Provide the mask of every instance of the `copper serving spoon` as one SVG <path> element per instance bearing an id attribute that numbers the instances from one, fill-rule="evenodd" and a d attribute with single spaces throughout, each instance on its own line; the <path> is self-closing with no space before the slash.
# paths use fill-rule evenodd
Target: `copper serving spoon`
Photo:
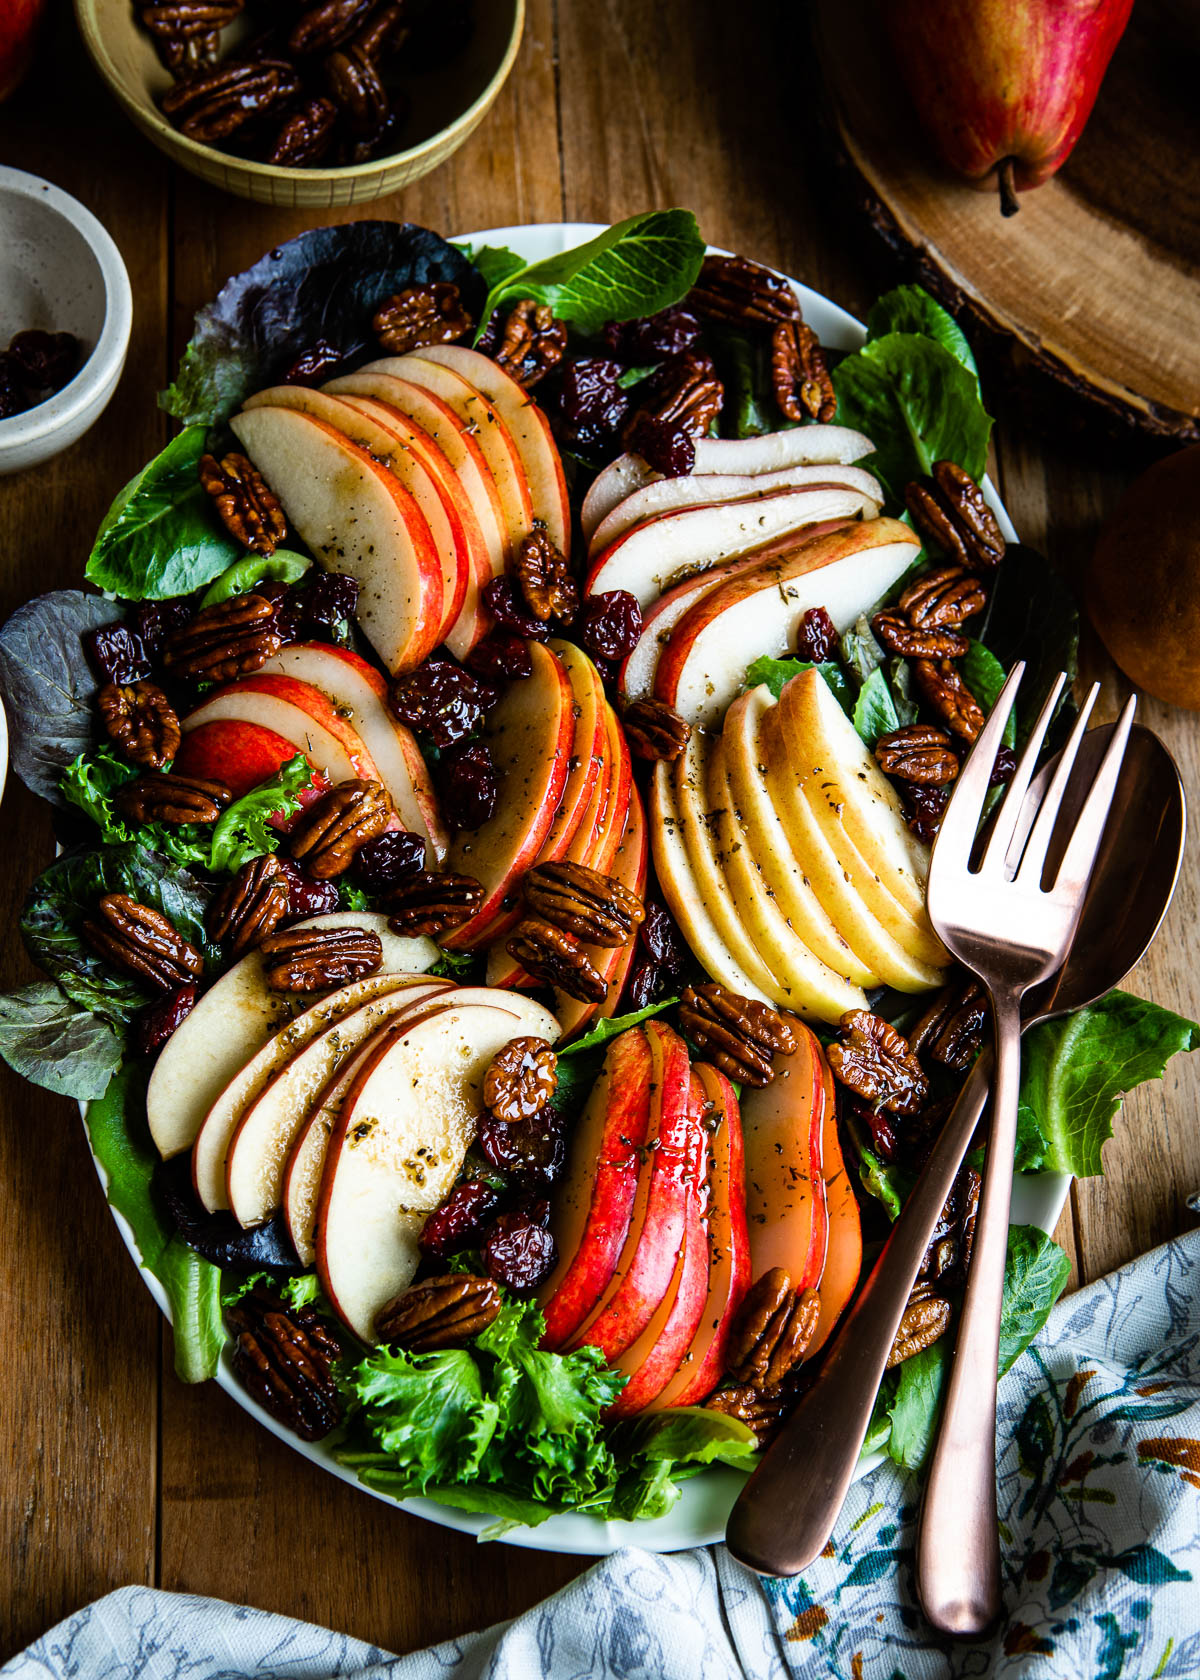
<path id="1" fill-rule="evenodd" d="M 729 1518 L 725 1538 L 733 1555 L 761 1575 L 795 1576 L 819 1556 L 830 1537 L 854 1475 L 890 1349 L 938 1219 L 986 1106 L 993 1058 L 987 1050 L 980 1055 L 879 1258 L 825 1354 L 819 1374 L 747 1483 Z M 1076 936 L 1063 968 L 1025 996 L 1021 1030 L 1096 1002 L 1116 986 L 1149 949 L 1172 898 L 1183 853 L 1187 813 L 1183 788 L 1172 756 L 1153 732 L 1135 725 L 1131 733 L 1107 827 Z M 1112 725 L 1092 730 L 1084 739 L 1063 809 L 1064 825 L 1073 822 L 1111 736 Z M 1054 773 L 1054 760 L 1040 772 L 1029 792 L 1034 811 Z"/>

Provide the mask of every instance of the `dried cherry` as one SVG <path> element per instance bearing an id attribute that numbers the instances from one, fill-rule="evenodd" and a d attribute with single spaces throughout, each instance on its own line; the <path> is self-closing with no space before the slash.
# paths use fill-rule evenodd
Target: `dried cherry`
<path id="1" fill-rule="evenodd" d="M 618 383 L 625 368 L 613 358 L 598 357 L 582 357 L 568 364 L 562 380 L 559 398 L 559 408 L 569 441 L 586 452 L 611 452 L 619 446 L 621 429 L 631 410 L 630 396 Z"/>
<path id="2" fill-rule="evenodd" d="M 667 479 L 686 476 L 693 471 L 695 463 L 695 438 L 683 427 L 649 416 L 644 416 L 637 420 L 627 440 L 630 451 L 641 456 L 652 469 Z"/>
<path id="3" fill-rule="evenodd" d="M 394 680 L 390 692 L 390 706 L 395 716 L 403 723 L 426 736 L 435 747 L 443 751 L 475 733 L 496 697 L 488 685 L 449 659 L 429 659 L 413 672 Z"/>
<path id="4" fill-rule="evenodd" d="M 660 903 L 651 899 L 644 902 L 645 915 L 638 931 L 639 940 L 653 961 L 663 970 L 668 979 L 677 980 L 685 973 L 687 965 L 687 948 L 670 912 Z"/>
<path id="5" fill-rule="evenodd" d="M 691 311 L 679 305 L 674 305 L 652 315 L 623 322 L 611 322 L 604 328 L 604 338 L 613 355 L 632 366 L 640 366 L 684 353 L 695 345 L 701 334 L 700 321 Z"/>
<path id="6" fill-rule="evenodd" d="M 355 619 L 359 595 L 359 582 L 346 574 L 320 571 L 295 592 L 300 605 L 300 621 L 305 634 L 327 639 L 339 633 L 344 624 Z"/>
<path id="7" fill-rule="evenodd" d="M 666 991 L 666 976 L 664 971 L 652 957 L 642 956 L 635 962 L 627 980 L 622 1005 L 624 1011 L 634 1012 L 648 1006 Z"/>
<path id="8" fill-rule="evenodd" d="M 518 585 L 512 577 L 504 576 L 491 579 L 482 592 L 483 601 L 500 628 L 525 639 L 544 640 L 554 632 L 550 622 L 537 619 L 529 610 Z"/>
<path id="9" fill-rule="evenodd" d="M 296 593 L 285 583 L 279 580 L 263 579 L 254 585 L 254 593 L 270 602 L 274 608 L 273 626 L 280 638 L 281 643 L 286 645 L 297 641 L 301 634 L 301 607 Z"/>
<path id="10" fill-rule="evenodd" d="M 13 358 L 6 353 L 0 351 L 0 420 L 12 417 L 26 411 L 32 404 Z"/>
<path id="11" fill-rule="evenodd" d="M 131 627 L 122 622 L 101 627 L 86 634 L 83 639 L 85 650 L 94 669 L 103 680 L 121 686 L 143 680 L 151 674 L 151 663 L 140 637 Z"/>
<path id="12" fill-rule="evenodd" d="M 1001 746 L 996 755 L 989 783 L 991 787 L 1002 785 L 1011 779 L 1016 767 L 1016 756 L 1013 750 L 1006 746 Z"/>
<path id="13" fill-rule="evenodd" d="M 825 608 L 819 606 L 808 610 L 802 618 L 797 633 L 796 649 L 798 658 L 817 664 L 826 661 L 838 644 L 838 636 L 835 625 Z"/>
<path id="14" fill-rule="evenodd" d="M 565 1161 L 565 1139 L 562 1126 L 553 1109 L 548 1107 L 530 1119 L 507 1123 L 485 1111 L 479 1125 L 478 1145 L 486 1160 L 495 1168 L 518 1177 L 549 1184 L 559 1176 Z"/>
<path id="15" fill-rule="evenodd" d="M 549 1274 L 557 1261 L 556 1246 L 552 1234 L 526 1211 L 517 1210 L 499 1215 L 489 1228 L 483 1248 L 484 1269 L 493 1280 L 516 1292 L 532 1292 Z"/>
<path id="16" fill-rule="evenodd" d="M 325 339 L 318 339 L 304 350 L 281 377 L 281 383 L 314 386 L 333 375 L 344 360 L 344 353 Z"/>
<path id="17" fill-rule="evenodd" d="M 138 1012 L 132 1023 L 133 1046 L 137 1054 L 144 1056 L 153 1055 L 165 1043 L 194 1007 L 199 995 L 199 987 L 194 983 L 188 983 L 168 993 Z"/>
<path id="18" fill-rule="evenodd" d="M 14 335 L 9 345 L 8 353 L 19 377 L 28 390 L 57 392 L 67 384 L 77 371 L 81 347 L 78 339 L 69 332 L 50 332 L 38 329 L 30 329 Z"/>
<path id="19" fill-rule="evenodd" d="M 932 844 L 937 835 L 952 789 L 947 785 L 909 783 L 903 787 L 904 819 L 911 832 L 926 844 Z"/>
<path id="20" fill-rule="evenodd" d="M 194 603 L 187 599 L 143 601 L 133 609 L 130 622 L 149 659 L 153 661 L 160 657 L 169 638 L 193 617 L 196 609 Z"/>
<path id="21" fill-rule="evenodd" d="M 277 860 L 288 878 L 289 895 L 288 918 L 293 919 L 329 914 L 338 908 L 340 901 L 336 880 L 316 880 L 304 875 L 296 864 L 289 859 L 279 856 Z"/>
<path id="22" fill-rule="evenodd" d="M 424 1255 L 445 1260 L 470 1245 L 498 1205 L 500 1198 L 493 1186 L 483 1180 L 468 1180 L 457 1185 L 427 1219 L 418 1237 L 418 1245 Z"/>
<path id="23" fill-rule="evenodd" d="M 498 778 L 491 752 L 483 741 L 475 741 L 443 752 L 438 768 L 439 789 L 444 812 L 450 824 L 459 830 L 475 830 L 494 814 L 498 796 Z"/>
<path id="24" fill-rule="evenodd" d="M 527 639 L 511 631 L 500 628 L 484 636 L 466 656 L 466 664 L 473 673 L 492 684 L 529 677 L 532 673 L 532 660 Z"/>
<path id="25" fill-rule="evenodd" d="M 351 869 L 352 878 L 366 891 L 373 894 L 381 894 L 397 884 L 404 877 L 425 868 L 425 843 L 417 834 L 398 829 L 387 831 L 366 842 L 356 853 Z"/>
<path id="26" fill-rule="evenodd" d="M 639 602 L 633 594 L 624 590 L 613 590 L 586 597 L 576 622 L 576 632 L 579 640 L 588 653 L 598 660 L 618 662 L 626 658 L 636 645 L 642 633 L 643 617 Z"/>

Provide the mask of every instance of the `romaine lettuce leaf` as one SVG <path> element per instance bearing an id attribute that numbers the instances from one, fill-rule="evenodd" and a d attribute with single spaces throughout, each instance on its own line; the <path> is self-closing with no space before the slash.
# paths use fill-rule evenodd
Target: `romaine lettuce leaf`
<path id="1" fill-rule="evenodd" d="M 954 318 L 920 285 L 902 285 L 882 295 L 871 308 L 867 321 L 868 340 L 875 340 L 892 333 L 923 334 L 939 343 L 972 374 L 977 376 L 976 363 L 968 343 Z"/>
<path id="2" fill-rule="evenodd" d="M 1066 1254 L 1047 1234 L 1035 1226 L 1013 1225 L 1009 1228 L 1000 1333 L 999 1373 L 1007 1372 L 1045 1322 L 1051 1308 L 1065 1288 L 1070 1276 L 1070 1263 Z"/>
<path id="3" fill-rule="evenodd" d="M 201 609 L 253 590 L 258 583 L 268 580 L 291 584 L 296 582 L 311 569 L 313 562 L 307 557 L 290 550 L 277 548 L 270 555 L 246 554 L 234 562 L 212 582 L 200 602 Z"/>
<path id="4" fill-rule="evenodd" d="M 811 662 L 790 658 L 784 659 L 762 656 L 754 661 L 746 670 L 745 685 L 747 689 L 762 685 L 767 687 L 777 701 L 786 683 L 806 670 L 814 668 Z M 853 695 L 845 674 L 838 662 L 830 660 L 822 663 L 816 667 L 849 716 L 853 710 Z"/>

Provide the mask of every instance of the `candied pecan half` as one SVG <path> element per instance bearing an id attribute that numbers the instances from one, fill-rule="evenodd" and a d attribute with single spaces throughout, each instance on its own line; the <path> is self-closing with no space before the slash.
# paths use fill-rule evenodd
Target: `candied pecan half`
<path id="1" fill-rule="evenodd" d="M 208 931 L 214 942 L 227 944 L 230 956 L 237 957 L 243 955 L 276 929 L 289 913 L 291 894 L 290 880 L 278 858 L 269 854 L 251 860 L 243 865 L 215 898 L 208 912 Z"/>
<path id="2" fill-rule="evenodd" d="M 495 361 L 526 389 L 532 388 L 563 360 L 567 345 L 567 330 L 565 324 L 556 320 L 550 307 L 526 298 L 518 302 L 508 314 L 498 332 L 498 344 L 490 353 Z M 489 325 L 489 339 L 495 329 Z"/>
<path id="3" fill-rule="evenodd" d="M 956 566 L 948 566 L 927 572 L 910 585 L 899 598 L 899 609 L 914 627 L 920 629 L 956 628 L 983 610 L 987 600 L 986 591 L 977 575 Z"/>
<path id="4" fill-rule="evenodd" d="M 578 584 L 571 572 L 567 559 L 550 538 L 542 521 L 535 520 L 533 530 L 520 542 L 512 563 L 512 571 L 529 610 L 540 623 L 557 622 L 565 625 L 574 618 L 579 602 Z"/>
<path id="5" fill-rule="evenodd" d="M 376 1320 L 376 1331 L 380 1341 L 417 1353 L 465 1346 L 497 1318 L 503 1301 L 498 1286 L 489 1279 L 462 1273 L 451 1273 L 417 1282 L 380 1310 Z"/>
<path id="6" fill-rule="evenodd" d="M 798 317 L 774 327 L 771 340 L 772 382 L 777 405 L 785 417 L 799 423 L 809 419 L 825 423 L 832 421 L 838 405 L 823 349 L 814 330 Z"/>
<path id="7" fill-rule="evenodd" d="M 275 610 L 272 601 L 250 592 L 210 605 L 170 635 L 163 654 L 164 664 L 176 676 L 209 682 L 226 682 L 259 669 L 281 646 L 281 638 L 274 622 Z"/>
<path id="8" fill-rule="evenodd" d="M 129 685 L 106 684 L 97 694 L 97 704 L 106 732 L 125 758 L 148 769 L 160 770 L 173 760 L 179 748 L 181 735 L 178 716 L 163 690 L 153 683 L 141 681 Z"/>
<path id="9" fill-rule="evenodd" d="M 638 699 L 629 703 L 622 712 L 621 719 L 630 748 L 636 757 L 644 760 L 674 762 L 685 751 L 691 736 L 691 726 L 680 714 L 667 704 L 654 699 Z"/>
<path id="10" fill-rule="evenodd" d="M 392 814 L 391 800 L 380 783 L 370 780 L 351 780 L 339 784 L 308 806 L 289 834 L 288 849 L 296 860 L 303 859 L 306 872 L 316 879 L 330 879 L 342 874 L 352 863 L 360 847 L 384 832 Z"/>
<path id="11" fill-rule="evenodd" d="M 917 658 L 911 666 L 916 684 L 926 701 L 942 718 L 950 730 L 969 742 L 974 742 L 984 726 L 985 715 L 963 680 L 959 668 L 949 659 L 930 660 Z"/>
<path id="12" fill-rule="evenodd" d="M 420 870 L 405 876 L 382 900 L 383 907 L 388 912 L 390 930 L 408 937 L 437 937 L 468 922 L 483 902 L 485 890 L 475 877 Z"/>
<path id="13" fill-rule="evenodd" d="M 761 1445 L 766 1445 L 778 1430 L 790 1409 L 790 1396 L 784 1388 L 768 1394 L 753 1385 L 739 1385 L 722 1388 L 705 1401 L 705 1408 L 734 1417 L 751 1429 Z"/>
<path id="14" fill-rule="evenodd" d="M 122 814 L 139 823 L 158 822 L 173 826 L 191 823 L 209 824 L 215 822 L 232 798 L 231 790 L 223 783 L 172 772 L 143 774 L 120 787 L 115 794 L 113 802 Z"/>
<path id="15" fill-rule="evenodd" d="M 274 990 L 304 992 L 331 989 L 375 973 L 382 967 L 383 955 L 381 941 L 376 933 L 352 925 L 318 927 L 296 927 L 273 932 L 260 942 L 267 984 Z"/>
<path id="16" fill-rule="evenodd" d="M 87 945 L 124 973 L 161 991 L 171 991 L 202 976 L 204 963 L 200 952 L 177 931 L 164 915 L 124 894 L 106 894 L 99 899 L 93 916 L 85 919 L 80 930 Z"/>
<path id="17" fill-rule="evenodd" d="M 630 440 L 643 420 L 653 420 L 685 432 L 694 438 L 703 437 L 720 413 L 723 401 L 723 387 L 710 356 L 689 352 L 664 365 L 645 385 L 641 403 L 626 424 L 625 437 Z"/>
<path id="18" fill-rule="evenodd" d="M 776 325 L 798 319 L 800 315 L 799 299 L 789 282 L 760 265 L 738 256 L 709 255 L 705 258 L 698 278 L 686 300 L 686 306 L 701 317 L 731 325 Z"/>
<path id="19" fill-rule="evenodd" d="M 251 462 L 243 453 L 230 452 L 218 460 L 211 454 L 202 455 L 198 466 L 202 485 L 213 501 L 223 524 L 235 539 L 257 554 L 269 556 L 286 537 L 288 529 L 286 517 L 280 503 Z"/>
<path id="20" fill-rule="evenodd" d="M 338 110 L 333 102 L 321 96 L 314 96 L 307 99 L 285 118 L 267 155 L 267 162 L 280 166 L 297 167 L 316 164 L 328 154 L 335 137 Z M 285 383 L 306 383 L 337 364 L 342 358 L 336 350 L 323 359 L 310 351 L 289 369 Z"/>
<path id="21" fill-rule="evenodd" d="M 452 283 L 436 282 L 404 288 L 382 304 L 373 318 L 372 329 L 382 347 L 394 355 L 401 355 L 428 345 L 453 342 L 471 331 L 474 321 L 463 305 L 458 286 Z"/>
<path id="22" fill-rule="evenodd" d="M 955 1071 L 962 1072 L 969 1067 L 980 1047 L 989 1012 L 986 995 L 978 980 L 970 977 L 942 989 L 910 1035 L 911 1048 L 915 1054 L 928 1053 L 934 1060 Z"/>
<path id="23" fill-rule="evenodd" d="M 523 884 L 524 899 L 532 913 L 586 943 L 611 948 L 626 945 L 646 915 L 640 897 L 614 878 L 576 862 L 560 861 L 537 865 L 526 873 Z"/>
<path id="24" fill-rule="evenodd" d="M 765 1086 L 774 1079 L 773 1055 L 780 1052 L 790 1054 L 796 1046 L 792 1028 L 779 1012 L 761 1001 L 750 999 L 712 982 L 697 987 L 684 987 L 679 1010 L 679 1026 L 691 1038 L 701 1053 L 731 1079 L 756 1086 Z"/>
<path id="25" fill-rule="evenodd" d="M 266 57 L 255 60 L 228 60 L 177 83 L 162 97 L 162 110 L 182 133 L 200 142 L 210 144 L 228 138 L 253 119 L 288 103 L 301 91 L 301 82 L 293 65 L 278 58 Z"/>
<path id="26" fill-rule="evenodd" d="M 932 1291 L 928 1283 L 920 1282 L 915 1287 L 900 1322 L 886 1365 L 887 1370 L 893 1368 L 939 1340 L 948 1327 L 952 1310 L 948 1300 Z"/>
<path id="27" fill-rule="evenodd" d="M 939 658 L 961 658 L 969 649 L 969 638 L 947 628 L 914 627 L 900 612 L 885 609 L 871 619 L 871 627 L 877 639 L 887 651 L 904 657 Z"/>
<path id="28" fill-rule="evenodd" d="M 952 749 L 950 736 L 931 725 L 915 724 L 889 732 L 878 739 L 874 750 L 877 761 L 885 773 L 913 783 L 944 785 L 952 781 L 959 772 L 959 759 Z"/>
<path id="29" fill-rule="evenodd" d="M 776 1266 L 763 1274 L 749 1290 L 739 1310 L 732 1329 L 726 1370 L 735 1383 L 755 1386 L 766 1394 L 780 1389 L 802 1361 L 820 1316 L 820 1299 L 815 1289 L 795 1290 L 788 1272 Z"/>
<path id="30" fill-rule="evenodd" d="M 927 547 L 939 550 L 960 565 L 974 571 L 991 571 L 1003 560 L 1006 544 L 997 521 L 975 480 L 953 461 L 942 459 L 934 464 L 932 477 L 913 481 L 905 489 L 905 502 L 916 529 Z"/>
<path id="31" fill-rule="evenodd" d="M 855 1010 L 843 1015 L 839 1024 L 843 1039 L 828 1046 L 827 1056 L 831 1070 L 838 1081 L 864 1101 L 896 1114 L 912 1115 L 922 1107 L 928 1095 L 928 1080 L 905 1038 L 881 1017 L 865 1010 Z"/>
<path id="32" fill-rule="evenodd" d="M 353 41 L 343 49 L 330 53 L 323 63 L 329 96 L 339 108 L 352 135 L 360 141 L 373 142 L 382 134 L 390 114 L 389 98 L 373 62 Z"/>
<path id="33" fill-rule="evenodd" d="M 308 1442 L 322 1439 L 340 1422 L 342 1407 L 331 1369 L 343 1350 L 335 1334 L 311 1306 L 289 1309 L 275 1293 L 258 1286 L 228 1310 L 227 1318 L 237 1334 L 232 1363 L 240 1383 L 273 1417 Z"/>
<path id="34" fill-rule="evenodd" d="M 287 37 L 287 52 L 296 56 L 317 53 L 327 53 L 350 39 L 367 17 L 375 0 L 319 0 L 318 4 L 305 6 Z"/>
<path id="35" fill-rule="evenodd" d="M 974 1167 L 966 1163 L 960 1170 L 940 1214 L 918 1273 L 918 1279 L 932 1286 L 946 1287 L 964 1280 L 970 1259 L 981 1185 L 980 1175 Z"/>
<path id="36" fill-rule="evenodd" d="M 540 917 L 527 915 L 518 924 L 506 945 L 507 951 L 531 976 L 581 1002 L 602 1003 L 607 995 L 608 985 L 578 941 Z"/>
<path id="37" fill-rule="evenodd" d="M 370 14 L 363 26 L 354 37 L 354 46 L 373 63 L 402 45 L 410 32 L 405 20 L 410 0 L 384 0 Z"/>
<path id="38" fill-rule="evenodd" d="M 494 1057 L 485 1074 L 483 1093 L 484 1104 L 495 1118 L 509 1125 L 533 1119 L 542 1112 L 557 1088 L 557 1056 L 551 1045 L 543 1039 L 527 1036 L 512 1039 Z"/>

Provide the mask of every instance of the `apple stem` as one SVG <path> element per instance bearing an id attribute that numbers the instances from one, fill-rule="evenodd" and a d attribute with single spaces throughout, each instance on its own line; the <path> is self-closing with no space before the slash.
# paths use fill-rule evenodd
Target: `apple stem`
<path id="1" fill-rule="evenodd" d="M 1003 216 L 1008 217 L 1016 214 L 1020 208 L 1015 183 L 1015 169 L 1016 159 L 1011 155 L 1001 161 L 998 168 L 998 181 L 1001 211 Z"/>

